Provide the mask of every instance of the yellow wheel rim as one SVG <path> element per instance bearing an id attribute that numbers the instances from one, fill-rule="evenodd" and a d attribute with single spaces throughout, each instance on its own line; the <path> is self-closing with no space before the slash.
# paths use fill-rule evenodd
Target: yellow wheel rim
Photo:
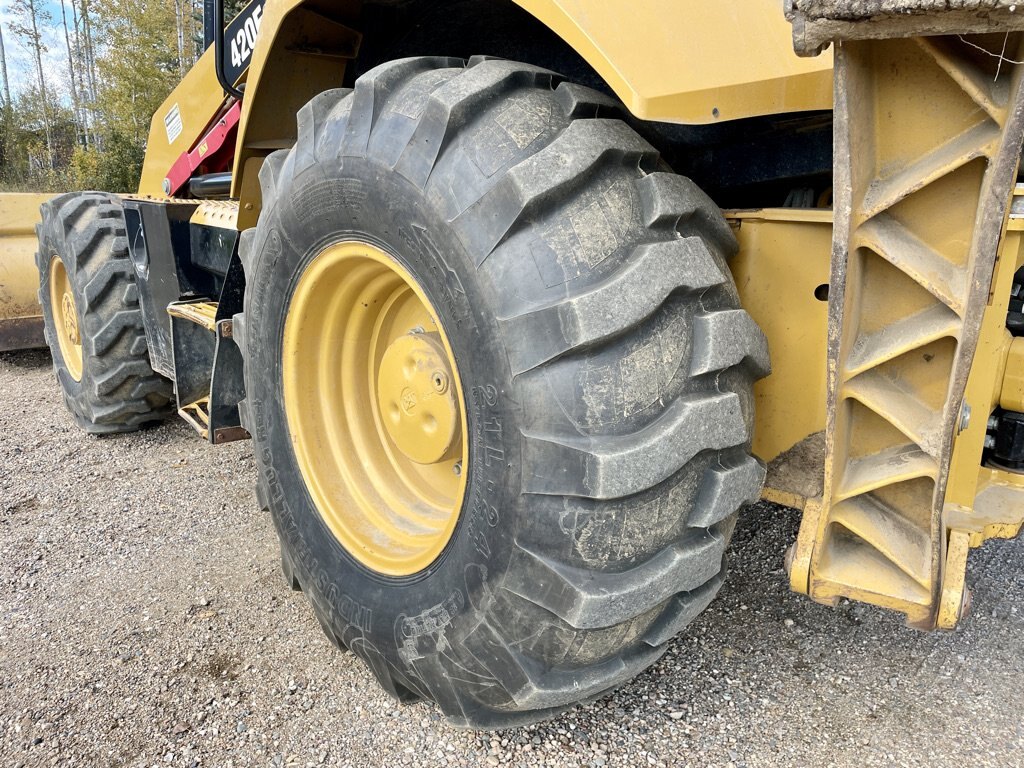
<path id="1" fill-rule="evenodd" d="M 462 386 L 449 342 L 433 308 L 414 278 L 387 253 L 364 242 L 342 242 L 327 247 L 310 262 L 295 287 L 286 317 L 282 349 L 284 406 L 292 445 L 302 476 L 319 514 L 342 546 L 360 563 L 378 573 L 396 577 L 413 575 L 428 567 L 441 554 L 453 534 L 463 502 L 468 464 L 467 426 Z"/>
<path id="2" fill-rule="evenodd" d="M 58 256 L 52 256 L 49 268 L 49 289 L 51 309 L 59 347 L 68 372 L 76 382 L 81 380 L 83 367 L 83 354 L 79 318 L 70 281 L 64 264 Z"/>

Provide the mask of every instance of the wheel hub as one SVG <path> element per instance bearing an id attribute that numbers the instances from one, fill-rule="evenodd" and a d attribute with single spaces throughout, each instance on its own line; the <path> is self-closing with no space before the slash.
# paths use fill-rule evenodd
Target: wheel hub
<path id="1" fill-rule="evenodd" d="M 459 428 L 459 410 L 450 386 L 451 372 L 439 335 L 435 333 L 410 333 L 400 337 L 390 344 L 382 357 L 377 380 L 377 398 L 387 432 L 399 450 L 417 464 L 433 464 L 445 458 L 450 452 Z"/>
<path id="2" fill-rule="evenodd" d="M 346 241 L 328 246 L 310 262 L 296 284 L 289 302 L 281 351 L 284 406 L 296 461 L 317 512 L 338 541 L 355 559 L 373 571 L 392 576 L 410 576 L 426 568 L 444 551 L 456 527 L 465 492 L 468 445 L 464 397 L 453 353 L 435 311 L 414 277 L 391 255 L 368 243 Z"/>
<path id="3" fill-rule="evenodd" d="M 81 335 L 76 304 L 70 279 L 63 262 L 58 255 L 51 257 L 48 273 L 48 283 L 50 310 L 54 333 L 68 374 L 76 381 L 81 381 L 84 366 Z"/>

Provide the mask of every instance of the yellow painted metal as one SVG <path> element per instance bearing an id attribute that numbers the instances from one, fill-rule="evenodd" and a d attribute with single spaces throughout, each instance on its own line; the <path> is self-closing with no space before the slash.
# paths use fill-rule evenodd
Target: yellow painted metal
<path id="1" fill-rule="evenodd" d="M 261 206 L 261 198 L 257 175 L 265 156 L 274 150 L 290 147 L 297 137 L 295 114 L 315 95 L 341 85 L 347 61 L 355 57 L 361 38 L 354 28 L 361 3 L 357 0 L 335 0 L 331 3 L 312 0 L 266 0 L 258 40 L 252 55 L 238 132 L 238 140 L 233 169 L 231 196 L 240 200 L 238 227 L 244 229 L 255 225 Z"/>
<path id="2" fill-rule="evenodd" d="M 0 193 L 0 351 L 44 345 L 42 330 L 42 312 L 38 301 L 39 275 L 35 260 L 37 242 L 35 227 L 40 221 L 40 206 L 54 196 L 49 194 Z"/>
<path id="3" fill-rule="evenodd" d="M 793 51 L 790 29 L 777 0 L 735 0 L 713 3 L 702 0 L 650 0 L 628 6 L 597 0 L 515 0 L 522 7 L 552 29 L 594 67 L 637 118 L 685 124 L 705 124 L 760 115 L 830 109 L 832 105 L 831 52 L 816 58 L 799 58 Z M 248 74 L 230 195 L 240 200 L 239 229 L 254 226 L 262 203 L 256 175 L 267 153 L 291 145 L 296 137 L 295 122 L 281 116 L 295 114 L 312 96 L 342 83 L 347 60 L 355 57 L 360 44 L 359 0 L 326 3 L 313 0 L 267 0 L 258 40 Z"/>
<path id="4" fill-rule="evenodd" d="M 753 451 L 767 463 L 825 427 L 827 306 L 832 229 L 832 210 L 766 209 L 762 210 L 726 212 L 739 242 L 739 253 L 729 262 L 743 305 L 766 334 L 772 359 L 772 373 L 755 384 L 756 424 Z"/>
<path id="5" fill-rule="evenodd" d="M 212 45 L 174 89 L 152 117 L 138 193 L 142 195 L 161 196 L 165 194 L 163 183 L 168 171 L 183 153 L 188 152 L 203 135 L 225 102 L 224 92 L 216 79 L 214 51 Z"/>
<path id="6" fill-rule="evenodd" d="M 1012 407 L 1019 403 L 1022 339 L 1013 339 L 1005 325 L 1014 274 L 1024 263 L 1024 218 L 1009 217 L 992 276 L 991 288 L 980 331 L 978 343 L 964 395 L 965 413 L 971 414 L 956 434 L 945 500 L 945 515 L 948 527 L 965 531 L 971 536 L 971 546 L 976 547 L 989 538 L 1009 538 L 1017 535 L 1024 523 L 1024 476 L 981 465 L 989 415 L 999 406 L 1020 411 L 1024 409 Z M 1018 201 L 1024 200 L 1024 185 L 1016 185 L 1015 194 Z"/>
<path id="7" fill-rule="evenodd" d="M 54 331 L 57 337 L 62 357 L 69 373 L 76 382 L 81 380 L 83 369 L 83 359 L 82 340 L 80 330 L 81 324 L 74 297 L 73 289 L 63 261 L 59 256 L 55 255 L 50 260 L 48 279 L 49 298 L 54 316 Z"/>
<path id="8" fill-rule="evenodd" d="M 460 427 L 459 407 L 450 384 L 452 374 L 448 362 L 448 356 L 438 333 L 415 332 L 403 335 L 394 340 L 384 351 L 377 374 L 377 400 L 383 423 L 394 445 L 406 456 L 417 464 L 434 464 L 445 458 L 458 459 L 458 455 L 449 455 L 459 445 Z"/>
<path id="9" fill-rule="evenodd" d="M 902 611 L 913 626 L 950 627 L 959 616 L 963 593 L 964 541 L 981 543 L 986 531 L 1008 531 L 1007 523 L 1019 518 L 1004 501 L 1014 484 L 998 482 L 987 490 L 995 501 L 975 524 L 969 518 L 983 505 L 980 490 L 981 454 L 987 417 L 998 397 L 1006 351 L 1006 303 L 1018 246 L 1013 232 L 1002 232 L 1023 123 L 1008 107 L 1021 95 L 1021 71 L 1009 62 L 979 56 L 973 46 L 1006 45 L 1016 61 L 1021 41 L 1012 34 L 1008 40 L 947 38 L 844 42 L 837 61 L 836 218 L 831 281 L 826 458 L 822 498 L 807 504 L 799 538 L 790 558 L 791 586 L 826 604 L 847 597 Z"/>
<path id="10" fill-rule="evenodd" d="M 203 439 L 208 439 L 210 420 L 209 410 L 210 398 L 207 396 L 188 404 L 178 410 L 178 414 L 197 431 Z"/>
<path id="11" fill-rule="evenodd" d="M 799 58 L 792 48 L 792 31 L 777 0 L 732 0 L 723 3 L 704 0 L 648 0 L 627 6 L 603 0 L 515 0 L 578 51 L 608 83 L 635 116 L 645 119 L 692 124 L 701 124 L 760 115 L 832 108 L 831 53 L 815 58 Z"/>
<path id="12" fill-rule="evenodd" d="M 216 330 L 216 315 L 218 308 L 218 302 L 200 301 L 185 303 L 178 302 L 170 305 L 167 309 L 169 315 L 188 320 L 212 332 Z"/>
<path id="13" fill-rule="evenodd" d="M 938 629 L 953 629 L 963 614 L 968 595 L 965 584 L 967 557 L 970 549 L 970 535 L 963 531 L 955 530 L 950 533 L 946 549 L 945 577 L 942 584 L 936 623 Z"/>
<path id="14" fill-rule="evenodd" d="M 1004 409 L 1017 412 L 1024 412 L 1024 336 L 1012 340 L 1007 351 L 1002 382 L 1000 389 L 999 404 Z"/>
<path id="15" fill-rule="evenodd" d="M 800 509 L 821 493 L 824 455 L 828 307 L 827 303 L 832 234 L 832 211 L 788 208 L 725 212 L 739 243 L 739 253 L 729 262 L 744 307 L 754 318 L 767 336 L 772 362 L 772 374 L 754 384 L 756 402 L 753 452 L 769 465 L 763 495 L 764 499 Z"/>
<path id="16" fill-rule="evenodd" d="M 981 546 L 986 540 L 999 538 L 1008 539 L 1018 536 L 1024 526 L 1024 475 L 990 467 L 981 467 L 977 476 L 976 493 L 972 507 L 968 508 L 948 503 L 944 512 L 949 528 L 961 530 L 969 534 L 971 547 Z"/>
<path id="17" fill-rule="evenodd" d="M 202 200 L 190 218 L 190 224 L 232 230 L 237 229 L 238 206 L 237 201 L 223 200 Z"/>
<path id="18" fill-rule="evenodd" d="M 469 458 L 464 393 L 450 345 L 436 313 L 414 277 L 390 255 L 367 243 L 348 241 L 332 244 L 315 256 L 299 278 L 289 304 L 282 345 L 284 403 L 292 446 L 309 494 L 329 530 L 355 559 L 373 571 L 391 576 L 410 576 L 428 567 L 444 550 L 455 528 L 463 502 Z"/>

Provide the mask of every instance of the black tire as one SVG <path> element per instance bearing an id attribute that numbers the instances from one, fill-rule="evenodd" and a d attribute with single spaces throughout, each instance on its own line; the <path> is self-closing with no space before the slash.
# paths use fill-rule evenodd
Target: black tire
<path id="1" fill-rule="evenodd" d="M 54 369 L 68 408 L 78 425 L 87 432 L 98 434 L 135 431 L 171 414 L 172 383 L 152 370 L 132 264 L 129 257 L 122 205 L 117 197 L 96 191 L 61 195 L 42 205 L 42 220 L 37 229 L 39 244 L 36 260 L 40 276 L 39 298 L 43 311 L 46 340 L 52 355 Z M 49 291 L 50 263 L 54 255 L 62 259 L 72 286 L 82 343 L 82 375 L 78 381 L 70 373 L 59 344 L 55 328 L 55 309 L 52 305 Z"/>
<path id="2" fill-rule="evenodd" d="M 706 607 L 723 582 L 725 550 L 740 506 L 758 498 L 765 470 L 750 454 L 753 380 L 768 373 L 766 340 L 739 303 L 725 260 L 737 245 L 716 205 L 688 180 L 663 170 L 656 151 L 617 118 L 615 102 L 546 71 L 502 60 L 417 58 L 386 63 L 359 78 L 354 89 L 324 92 L 300 111 L 295 148 L 270 154 L 260 173 L 264 204 L 257 228 L 242 234 L 241 254 L 249 285 L 235 331 L 243 335 L 247 397 L 242 409 L 260 470 L 258 496 L 277 524 L 287 582 L 304 590 L 329 638 L 363 658 L 388 692 L 401 699 L 430 698 L 458 726 L 498 729 L 541 719 L 610 690 L 660 658 L 668 641 Z M 467 498 L 453 539 L 438 561 L 415 578 L 393 579 L 372 574 L 352 560 L 330 534 L 312 504 L 295 462 L 282 403 L 280 345 L 291 292 L 306 263 L 327 243 L 351 237 L 370 241 L 389 252 L 420 280 L 452 344 L 466 396 L 471 442 Z"/>

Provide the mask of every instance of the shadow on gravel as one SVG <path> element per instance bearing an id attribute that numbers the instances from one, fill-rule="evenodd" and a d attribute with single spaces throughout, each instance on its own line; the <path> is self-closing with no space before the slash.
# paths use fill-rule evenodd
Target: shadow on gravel
<path id="1" fill-rule="evenodd" d="M 22 350 L 10 352 L 0 352 L 0 365 L 6 365 L 13 369 L 21 371 L 31 371 L 50 367 L 52 363 L 49 351 L 44 349 L 35 349 L 33 350 Z"/>

